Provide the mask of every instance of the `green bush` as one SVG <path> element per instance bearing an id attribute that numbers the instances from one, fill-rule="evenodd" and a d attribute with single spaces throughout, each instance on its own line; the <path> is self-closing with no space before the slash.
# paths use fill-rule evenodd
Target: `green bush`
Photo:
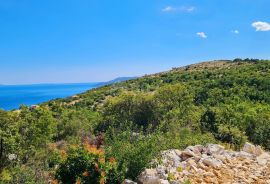
<path id="1" fill-rule="evenodd" d="M 83 147 L 78 147 L 71 149 L 66 158 L 62 162 L 56 172 L 56 177 L 61 183 L 68 184 L 74 184 L 77 182 L 88 184 L 88 183 L 97 184 L 103 184 L 107 183 L 112 184 L 117 184 L 122 183 L 123 179 L 117 170 L 117 163 L 114 158 L 106 158 L 102 149 L 97 149 L 96 147 L 85 143 Z"/>

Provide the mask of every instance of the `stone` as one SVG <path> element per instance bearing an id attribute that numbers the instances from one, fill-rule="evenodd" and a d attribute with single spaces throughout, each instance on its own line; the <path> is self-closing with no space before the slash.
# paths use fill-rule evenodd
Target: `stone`
<path id="1" fill-rule="evenodd" d="M 244 151 L 240 151 L 237 155 L 238 157 L 245 158 L 250 158 L 250 159 L 254 157 L 255 156 L 249 153 Z"/>
<path id="2" fill-rule="evenodd" d="M 162 178 L 159 182 L 159 184 L 170 184 L 168 180 L 163 180 Z"/>
<path id="3" fill-rule="evenodd" d="M 138 178 L 138 184 L 155 184 L 159 183 L 159 179 L 160 180 L 158 176 L 157 171 L 154 169 L 146 169 Z"/>
<path id="4" fill-rule="evenodd" d="M 208 158 L 208 155 L 207 154 L 203 154 L 202 153 L 201 158 Z"/>
<path id="5" fill-rule="evenodd" d="M 257 156 L 261 155 L 261 153 L 262 155 L 264 151 L 262 150 L 260 146 L 255 146 L 252 144 L 247 142 L 247 144 L 246 142 L 243 148 L 243 151 L 254 155 Z"/>
<path id="6" fill-rule="evenodd" d="M 219 154 L 223 151 L 224 151 L 224 147 L 220 145 L 214 144 L 208 144 L 206 147 L 206 152 L 208 155 Z"/>
<path id="7" fill-rule="evenodd" d="M 213 177 L 215 175 L 211 172 L 206 172 L 203 174 L 206 178 L 206 176 Z"/>
<path id="8" fill-rule="evenodd" d="M 179 150 L 175 150 L 175 153 L 180 157 L 182 152 Z"/>
<path id="9" fill-rule="evenodd" d="M 257 158 L 261 159 L 265 159 L 270 161 L 270 154 L 266 153 L 264 153 L 262 154 L 256 158 L 259 159 Z"/>
<path id="10" fill-rule="evenodd" d="M 257 156 L 258 156 L 264 153 L 263 149 L 259 146 L 257 146 L 256 145 L 254 154 Z"/>
<path id="11" fill-rule="evenodd" d="M 183 157 L 187 158 L 196 156 L 196 154 L 190 150 L 184 150 L 181 155 L 182 159 Z"/>
<path id="12" fill-rule="evenodd" d="M 127 179 L 125 180 L 124 180 L 123 184 L 137 184 L 137 183 Z"/>
<path id="13" fill-rule="evenodd" d="M 267 164 L 269 162 L 267 160 L 263 158 L 257 157 L 256 159 L 258 163 L 258 164 L 262 166 Z"/>
<path id="14" fill-rule="evenodd" d="M 253 144 L 246 142 L 244 145 L 243 149 L 242 150 L 248 153 L 253 154 L 254 150 L 255 150 L 255 146 Z"/>
<path id="15" fill-rule="evenodd" d="M 214 179 L 211 177 L 207 176 L 204 178 L 204 182 L 209 183 L 214 183 Z"/>
<path id="16" fill-rule="evenodd" d="M 191 168 L 190 169 L 194 171 L 195 172 L 199 171 L 197 170 L 199 169 L 195 166 L 193 165 L 189 167 Z"/>
<path id="17" fill-rule="evenodd" d="M 223 155 L 213 154 L 213 157 L 218 160 L 222 161 L 224 164 L 226 161 L 226 159 Z"/>
<path id="18" fill-rule="evenodd" d="M 197 165 L 199 168 L 204 169 L 207 167 L 201 162 L 200 161 Z"/>
<path id="19" fill-rule="evenodd" d="M 138 176 L 138 184 L 180 184 L 189 181 L 195 184 L 204 183 L 211 183 L 215 184 L 222 183 L 226 184 L 263 183 L 270 183 L 270 154 L 262 150 L 261 147 L 246 143 L 244 147 L 240 152 L 228 150 L 225 150 L 224 147 L 216 144 L 209 144 L 205 147 L 200 145 L 187 147 L 184 151 L 176 150 L 171 150 L 163 151 L 160 158 L 154 161 L 161 160 L 156 164 L 152 165 L 153 169 L 146 169 Z M 129 180 L 125 180 L 124 184 L 136 184 Z"/>
<path id="20" fill-rule="evenodd" d="M 202 160 L 203 163 L 208 166 L 215 167 L 213 168 L 219 167 L 223 164 L 222 163 L 220 160 L 213 158 L 206 158 Z"/>
<path id="21" fill-rule="evenodd" d="M 186 162 L 188 166 L 193 166 L 197 165 L 195 161 L 195 159 L 194 161 L 191 157 L 190 159 L 187 159 Z"/>
<path id="22" fill-rule="evenodd" d="M 162 152 L 163 161 L 165 161 L 165 163 L 170 163 L 168 162 L 174 163 L 172 164 L 176 167 L 178 167 L 181 161 L 181 159 L 179 155 L 179 151 L 175 150 L 167 150 L 169 151 Z"/>
<path id="23" fill-rule="evenodd" d="M 198 155 L 202 155 L 200 154 L 204 151 L 204 147 L 201 145 L 197 145 L 195 146 L 191 146 L 187 147 L 184 151 L 190 151 L 194 153 L 192 154 Z"/>

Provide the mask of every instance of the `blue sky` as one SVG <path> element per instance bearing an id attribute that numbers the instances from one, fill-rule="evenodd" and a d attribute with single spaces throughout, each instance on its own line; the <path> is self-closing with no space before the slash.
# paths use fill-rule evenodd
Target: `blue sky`
<path id="1" fill-rule="evenodd" d="M 270 59 L 270 0 L 264 0 L 136 0 L 48 0 L 44 1 L 34 0 L 0 0 L 0 84 L 54 83 L 63 83 L 105 81 L 120 76 L 136 76 L 166 70 L 176 66 L 181 66 L 201 61 L 219 59 L 232 59 L 238 57 L 244 58 L 248 57 Z"/>

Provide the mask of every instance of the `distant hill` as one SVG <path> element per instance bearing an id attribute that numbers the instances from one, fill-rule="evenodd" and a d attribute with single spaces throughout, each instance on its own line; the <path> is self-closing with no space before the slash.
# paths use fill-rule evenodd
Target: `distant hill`
<path id="1" fill-rule="evenodd" d="M 112 80 L 105 82 L 101 82 L 97 85 L 99 86 L 110 85 L 108 84 L 118 83 L 134 79 L 138 78 L 136 77 L 119 77 L 117 78 L 116 78 Z"/>

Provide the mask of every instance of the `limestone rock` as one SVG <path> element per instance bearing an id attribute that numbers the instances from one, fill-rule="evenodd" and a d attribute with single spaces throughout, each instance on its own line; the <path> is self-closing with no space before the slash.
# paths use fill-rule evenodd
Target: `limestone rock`
<path id="1" fill-rule="evenodd" d="M 205 158 L 204 160 L 203 158 L 203 163 L 208 166 L 215 167 L 213 168 L 220 167 L 222 165 L 222 161 L 219 160 L 214 158 Z"/>
<path id="2" fill-rule="evenodd" d="M 224 152 L 224 147 L 220 145 L 214 144 L 208 144 L 206 147 L 206 153 L 209 155 L 216 154 L 220 154 L 223 150 Z"/>
<path id="3" fill-rule="evenodd" d="M 258 156 L 264 153 L 263 152 L 263 151 L 260 146 L 256 146 L 251 144 L 252 143 L 245 143 L 244 148 L 243 146 L 243 151 L 244 151 L 251 154 Z"/>
<path id="4" fill-rule="evenodd" d="M 159 184 L 170 184 L 168 180 L 163 180 L 162 178 L 159 182 Z"/>
<path id="5" fill-rule="evenodd" d="M 196 184 L 203 183 L 212 183 L 216 184 L 223 183 L 235 183 L 239 184 L 250 183 L 265 184 L 270 183 L 270 154 L 262 150 L 261 147 L 246 143 L 241 152 L 238 152 L 229 150 L 225 150 L 223 146 L 215 144 L 209 144 L 205 146 L 199 145 L 187 147 L 184 151 L 176 150 L 169 150 L 161 152 L 161 158 L 152 160 L 154 168 L 150 169 L 147 169 L 138 176 L 138 184 L 179 184 L 187 182 Z M 137 184 L 129 180 L 125 180 L 124 184 Z"/>
<path id="6" fill-rule="evenodd" d="M 155 184 L 159 183 L 160 178 L 159 177 L 157 171 L 154 169 L 146 169 L 138 178 L 138 184 Z"/>
<path id="7" fill-rule="evenodd" d="M 127 179 L 122 183 L 125 184 L 137 184 L 137 183 Z"/>

